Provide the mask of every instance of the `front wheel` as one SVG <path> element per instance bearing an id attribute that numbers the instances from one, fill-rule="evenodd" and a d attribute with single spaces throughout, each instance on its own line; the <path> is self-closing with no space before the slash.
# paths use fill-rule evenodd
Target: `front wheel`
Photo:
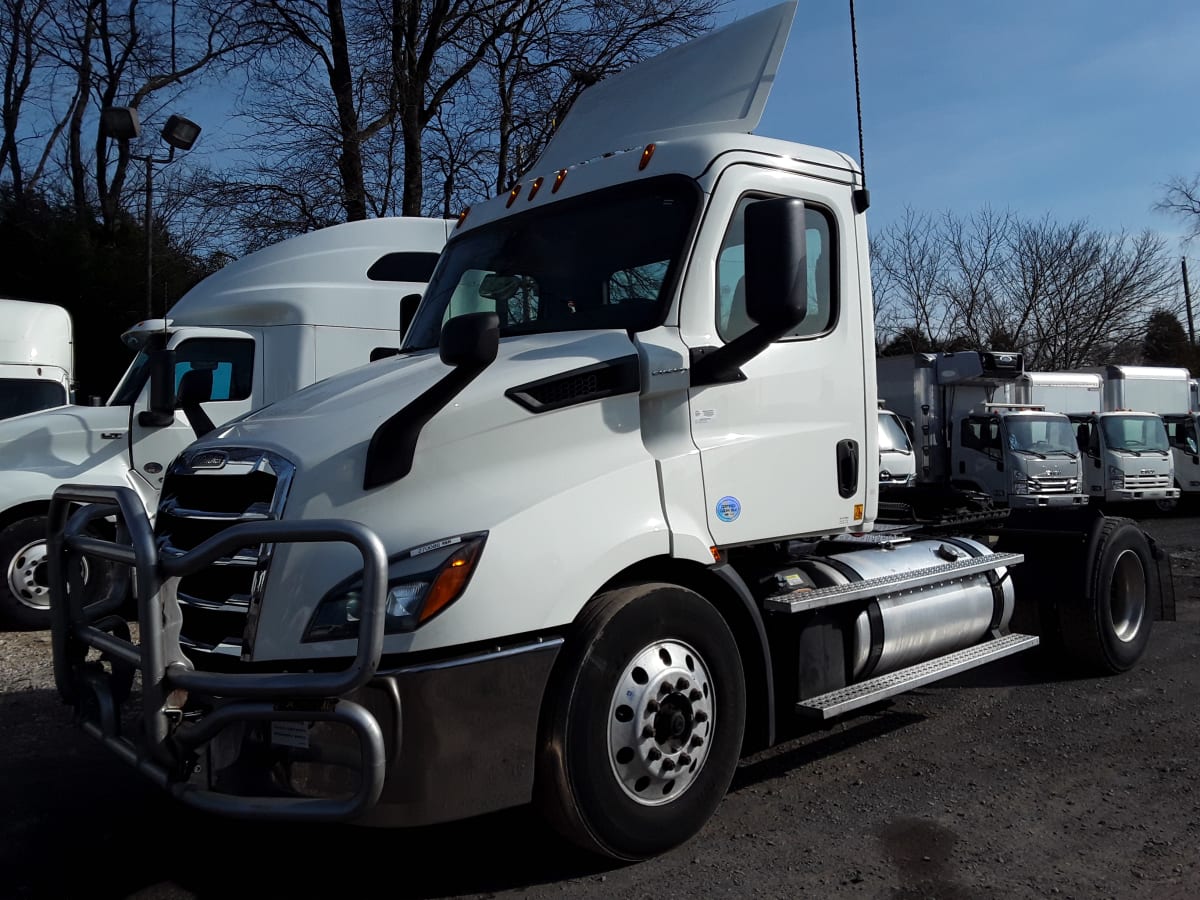
<path id="1" fill-rule="evenodd" d="M 694 592 L 668 584 L 641 584 L 598 596 L 583 614 L 551 695 L 538 774 L 538 803 L 556 828 L 585 849 L 618 859 L 633 860 L 654 856 L 688 840 L 709 820 L 727 790 L 739 758 L 745 722 L 745 682 L 737 644 L 726 622 L 714 607 Z"/>
<path id="2" fill-rule="evenodd" d="M 0 531 L 0 572 L 5 576 L 0 585 L 0 620 L 13 627 L 32 630 L 50 628 L 50 594 L 46 570 L 48 558 L 47 531 L 48 517 L 39 515 L 18 520 Z M 89 567 L 85 559 L 83 566 L 83 574 L 90 600 L 108 595 L 119 588 L 114 565 L 102 563 Z"/>

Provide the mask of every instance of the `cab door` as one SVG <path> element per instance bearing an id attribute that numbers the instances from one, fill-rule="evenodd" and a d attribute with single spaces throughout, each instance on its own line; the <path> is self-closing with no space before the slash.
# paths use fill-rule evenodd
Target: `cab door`
<path id="1" fill-rule="evenodd" d="M 255 335 L 243 332 L 216 330 L 207 334 L 188 332 L 175 335 L 168 347 L 176 352 L 173 377 L 177 394 L 185 376 L 190 372 L 204 384 L 209 399 L 201 403 L 202 411 L 218 426 L 260 405 L 254 398 L 261 396 L 262 361 Z M 151 386 L 147 381 L 131 410 L 130 437 L 131 468 L 138 476 L 136 484 L 145 498 L 152 501 L 162 484 L 166 469 L 175 456 L 197 437 L 182 408 L 177 408 L 173 422 L 165 427 L 148 424 L 142 412 L 148 411 Z"/>
<path id="2" fill-rule="evenodd" d="M 725 545 L 848 529 L 863 522 L 867 490 L 878 491 L 874 478 L 877 449 L 873 362 L 865 352 L 854 221 L 847 187 L 796 174 L 738 164 L 725 169 L 716 186 L 692 259 L 714 261 L 691 266 L 680 317 L 681 336 L 692 350 L 730 342 L 753 327 L 745 309 L 744 211 L 753 203 L 780 196 L 802 199 L 805 204 L 807 313 L 800 325 L 740 367 L 745 379 L 734 382 L 691 386 L 689 396 L 693 440 L 700 451 L 708 524 L 716 544 Z M 872 379 L 866 379 L 866 363 L 872 366 Z"/>

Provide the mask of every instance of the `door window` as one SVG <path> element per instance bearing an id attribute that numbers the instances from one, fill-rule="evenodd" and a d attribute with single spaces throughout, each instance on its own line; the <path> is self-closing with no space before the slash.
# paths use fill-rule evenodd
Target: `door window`
<path id="1" fill-rule="evenodd" d="M 183 342 L 176 348 L 175 377 L 175 388 L 177 393 L 184 376 L 190 371 L 209 372 L 212 378 L 212 386 L 209 399 L 213 401 L 241 400 L 250 397 L 252 390 L 255 341 L 246 339 L 206 338 L 194 338 Z"/>
<path id="2" fill-rule="evenodd" d="M 834 268 L 834 230 L 831 215 L 819 207 L 805 205 L 806 259 L 808 274 L 807 294 L 808 306 L 806 318 L 783 338 L 810 337 L 824 333 L 832 327 L 836 313 L 835 294 L 832 275 Z M 747 315 L 745 302 L 744 225 L 745 210 L 750 204 L 771 198 L 764 195 L 749 195 L 739 200 L 717 258 L 717 330 L 722 339 L 728 342 L 749 330 L 754 324 Z"/>

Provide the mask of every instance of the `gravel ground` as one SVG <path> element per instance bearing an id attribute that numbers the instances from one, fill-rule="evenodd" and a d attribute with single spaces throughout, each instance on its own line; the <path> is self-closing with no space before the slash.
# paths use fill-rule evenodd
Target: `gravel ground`
<path id="1" fill-rule="evenodd" d="M 1137 670 L 1111 679 L 1064 679 L 1042 668 L 1029 653 L 929 687 L 743 762 L 729 795 L 703 832 L 685 846 L 648 863 L 609 867 L 566 847 L 525 809 L 434 828 L 388 832 L 345 827 L 254 826 L 197 814 L 178 807 L 75 729 L 53 691 L 46 634 L 0 633 L 0 873 L 1 896 L 184 898 L 256 894 L 306 896 L 320 892 L 382 891 L 398 896 L 659 897 L 853 897 L 857 898 L 1106 897 L 1197 898 L 1200 886 L 1200 518 L 1163 518 L 1143 523 L 1172 552 L 1178 594 L 1178 622 L 1156 623 L 1149 652 Z"/>

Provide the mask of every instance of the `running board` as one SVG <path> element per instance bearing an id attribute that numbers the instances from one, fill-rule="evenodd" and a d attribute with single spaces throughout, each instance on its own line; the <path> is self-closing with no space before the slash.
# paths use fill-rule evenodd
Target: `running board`
<path id="1" fill-rule="evenodd" d="M 857 708 L 883 700 L 898 694 L 1034 647 L 1039 644 L 1039 636 L 1013 633 L 885 675 L 830 692 L 801 702 L 796 705 L 796 711 L 806 717 L 827 720 Z"/>
<path id="2" fill-rule="evenodd" d="M 1018 553 L 992 553 L 984 556 L 962 559 L 952 563 L 811 590 L 799 590 L 768 597 L 764 600 L 764 608 L 769 611 L 792 613 L 807 611 L 855 600 L 879 597 L 963 578 L 1021 563 L 1025 557 Z"/>

